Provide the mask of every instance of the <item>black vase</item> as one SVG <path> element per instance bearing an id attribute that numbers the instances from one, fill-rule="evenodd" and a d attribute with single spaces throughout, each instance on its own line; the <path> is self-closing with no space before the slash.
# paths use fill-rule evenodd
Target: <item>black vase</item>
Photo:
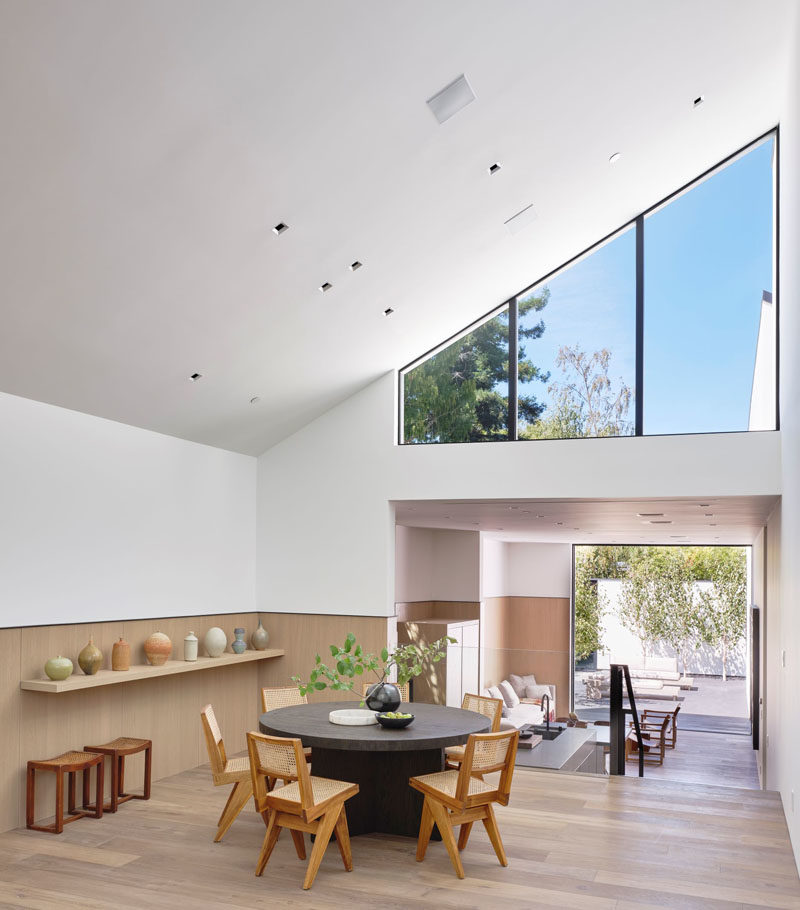
<path id="1" fill-rule="evenodd" d="M 394 684 L 383 682 L 370 687 L 365 697 L 365 701 L 368 708 L 376 712 L 389 712 L 396 711 L 401 703 L 401 697 L 399 689 Z"/>

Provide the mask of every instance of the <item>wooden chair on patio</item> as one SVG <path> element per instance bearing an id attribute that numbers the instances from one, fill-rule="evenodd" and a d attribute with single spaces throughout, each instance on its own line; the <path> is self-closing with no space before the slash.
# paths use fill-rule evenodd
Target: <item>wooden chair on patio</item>
<path id="1" fill-rule="evenodd" d="M 329 840 L 335 829 L 337 843 L 346 871 L 352 871 L 352 856 L 344 802 L 359 792 L 358 784 L 310 776 L 300 739 L 276 737 L 251 732 L 247 734 L 250 769 L 256 809 L 261 814 L 267 829 L 254 874 L 261 877 L 283 827 L 290 830 L 298 857 L 303 861 L 306 857 L 304 831 L 316 837 L 303 884 L 304 891 L 311 888 Z M 278 778 L 291 782 L 279 788 L 270 789 L 270 781 Z"/>
<path id="2" fill-rule="evenodd" d="M 625 741 L 625 761 L 638 761 L 640 747 L 643 753 L 644 762 L 648 764 L 662 765 L 665 755 L 667 731 L 670 721 L 669 717 L 651 722 L 640 721 L 641 741 L 638 737 L 632 722 Z"/>
<path id="3" fill-rule="evenodd" d="M 410 786 L 425 795 L 416 856 L 418 863 L 424 859 L 434 825 L 438 827 L 453 866 L 459 878 L 463 879 L 465 875 L 459 851 L 466 847 L 474 821 L 482 821 L 500 863 L 506 867 L 508 863 L 492 807 L 493 802 L 508 805 L 519 737 L 519 730 L 470 735 L 459 771 L 449 770 L 410 778 Z M 500 771 L 499 781 L 495 786 L 481 779 L 485 774 Z M 454 833 L 454 826 L 461 826 L 457 842 Z"/>
<path id="4" fill-rule="evenodd" d="M 671 749 L 675 749 L 677 740 L 677 717 L 680 710 L 680 706 L 671 711 L 666 711 L 646 709 L 641 713 L 642 720 L 646 722 L 650 719 L 655 722 L 659 722 L 666 717 L 669 721 L 668 730 L 667 728 L 668 737 L 666 745 Z"/>

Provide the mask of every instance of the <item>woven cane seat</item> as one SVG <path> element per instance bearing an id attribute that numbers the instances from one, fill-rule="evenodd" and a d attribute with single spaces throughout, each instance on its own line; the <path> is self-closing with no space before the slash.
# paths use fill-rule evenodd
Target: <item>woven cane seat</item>
<path id="1" fill-rule="evenodd" d="M 313 801 L 315 805 L 330 799 L 353 787 L 353 783 L 311 776 L 310 781 L 312 789 Z M 300 803 L 300 790 L 297 780 L 286 785 L 275 789 L 270 792 L 269 796 L 288 801 Z"/>
<path id="2" fill-rule="evenodd" d="M 415 777 L 414 780 L 425 786 L 438 791 L 450 798 L 455 798 L 456 790 L 460 772 L 455 770 L 449 770 Z M 471 777 L 469 781 L 468 795 L 472 796 L 496 790 L 495 786 L 490 785 L 479 779 Z"/>
<path id="3" fill-rule="evenodd" d="M 235 757 L 227 760 L 224 769 L 220 774 L 216 775 L 216 780 L 218 785 L 237 781 L 250 778 L 250 767 L 248 755 L 240 757 Z"/>
<path id="4" fill-rule="evenodd" d="M 122 736 L 115 739 L 107 743 L 91 747 L 99 749 L 124 751 L 142 749 L 151 744 L 150 740 Z"/>
<path id="5" fill-rule="evenodd" d="M 53 758 L 35 762 L 38 765 L 43 765 L 55 767 L 67 765 L 73 765 L 98 761 L 99 755 L 81 751 L 70 751 Z"/>
<path id="6" fill-rule="evenodd" d="M 460 762 L 463 761 L 465 753 L 465 746 L 452 746 L 445 749 L 446 759 Z"/>

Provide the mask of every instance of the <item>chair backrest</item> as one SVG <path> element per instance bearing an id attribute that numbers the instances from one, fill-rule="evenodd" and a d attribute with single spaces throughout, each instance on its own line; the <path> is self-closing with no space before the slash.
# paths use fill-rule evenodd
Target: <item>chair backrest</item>
<path id="1" fill-rule="evenodd" d="M 286 738 L 269 736 L 255 732 L 248 732 L 247 737 L 254 798 L 257 811 L 263 811 L 270 788 L 266 778 L 280 779 L 298 782 L 301 807 L 307 808 L 313 805 L 313 797 L 308 766 L 304 755 L 302 743 L 299 738 Z"/>
<path id="2" fill-rule="evenodd" d="M 201 719 L 209 758 L 213 774 L 223 773 L 227 760 L 223 738 L 212 706 L 208 704 L 201 711 Z"/>
<path id="3" fill-rule="evenodd" d="M 476 774 L 482 775 L 496 771 L 501 771 L 499 782 L 495 791 L 484 792 L 480 795 L 482 800 L 498 801 L 503 805 L 508 804 L 519 738 L 519 729 L 485 734 L 471 734 L 466 745 L 464 757 L 461 764 L 455 794 L 455 799 L 464 804 L 468 799 L 471 778 Z"/>
<path id="4" fill-rule="evenodd" d="M 402 702 L 410 702 L 410 683 L 406 683 L 401 685 L 395 682 L 393 683 L 399 690 Z M 364 683 L 362 687 L 362 695 L 366 697 L 370 689 L 377 685 L 376 683 Z"/>
<path id="5" fill-rule="evenodd" d="M 499 731 L 502 714 L 503 700 L 482 696 L 475 694 L 465 693 L 462 702 L 462 709 L 476 712 L 482 714 L 487 717 L 492 721 L 491 732 L 495 733 Z"/>
<path id="6" fill-rule="evenodd" d="M 307 704 L 307 695 L 301 695 L 297 686 L 285 686 L 283 687 L 265 687 L 261 689 L 262 709 L 264 713 L 268 712 L 272 710 L 284 707 Z"/>

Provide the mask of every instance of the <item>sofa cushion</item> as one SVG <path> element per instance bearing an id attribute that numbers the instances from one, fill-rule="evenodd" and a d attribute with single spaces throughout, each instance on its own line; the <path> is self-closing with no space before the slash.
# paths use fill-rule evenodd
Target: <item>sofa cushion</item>
<path id="1" fill-rule="evenodd" d="M 502 702 L 501 717 L 507 717 L 507 707 L 504 698 L 498 686 L 491 686 L 486 689 L 490 698 L 498 699 Z"/>
<path id="2" fill-rule="evenodd" d="M 536 685 L 536 680 L 533 674 L 522 676 L 510 674 L 508 679 L 516 694 L 520 699 L 525 697 L 525 690 L 528 685 Z"/>
<path id="3" fill-rule="evenodd" d="M 530 699 L 535 699 L 540 700 L 545 695 L 552 697 L 551 688 L 549 685 L 528 685 L 525 690 L 525 698 Z"/>
<path id="4" fill-rule="evenodd" d="M 520 704 L 520 699 L 508 680 L 504 680 L 499 685 L 499 689 L 502 695 L 505 704 L 509 709 L 514 708 Z"/>

